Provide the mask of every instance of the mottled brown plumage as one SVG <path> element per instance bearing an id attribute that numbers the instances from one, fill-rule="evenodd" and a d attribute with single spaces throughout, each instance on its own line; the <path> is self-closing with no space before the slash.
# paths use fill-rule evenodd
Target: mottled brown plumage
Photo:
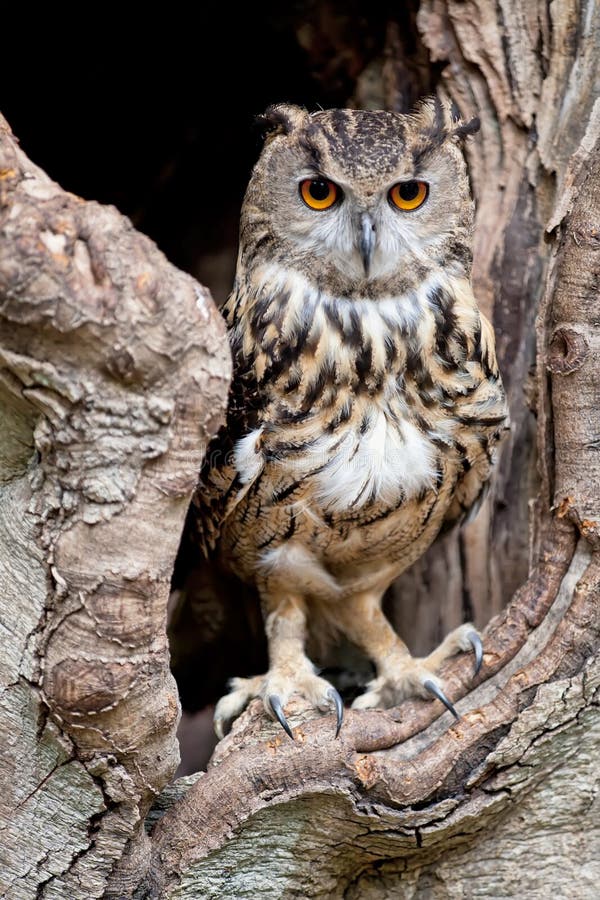
<path id="1" fill-rule="evenodd" d="M 506 425 L 507 408 L 495 357 L 492 327 L 477 309 L 470 284 L 472 204 L 460 143 L 474 127 L 454 118 L 448 107 L 436 100 L 424 102 L 414 115 L 334 109 L 312 114 L 293 106 L 274 107 L 264 116 L 268 134 L 244 201 L 236 283 L 225 308 L 235 366 L 227 424 L 209 449 L 196 502 L 204 550 L 219 564 L 259 589 L 269 644 L 270 666 L 267 675 L 237 680 L 215 710 L 218 733 L 255 696 L 262 697 L 270 713 L 297 691 L 323 710 L 334 706 L 337 698 L 304 655 L 304 643 L 312 625 L 341 631 L 374 661 L 378 675 L 355 702 L 356 707 L 389 706 L 410 695 L 441 687 L 435 671 L 446 657 L 468 647 L 475 634 L 470 624 L 457 629 L 425 660 L 414 659 L 381 613 L 381 598 L 388 585 L 427 549 L 443 525 L 457 521 L 476 503 L 491 472 L 495 444 Z M 312 209 L 304 202 L 298 185 L 319 177 L 335 184 L 338 198 L 328 209 Z M 426 201 L 413 210 L 395 209 L 389 189 L 415 181 L 427 185 Z"/>

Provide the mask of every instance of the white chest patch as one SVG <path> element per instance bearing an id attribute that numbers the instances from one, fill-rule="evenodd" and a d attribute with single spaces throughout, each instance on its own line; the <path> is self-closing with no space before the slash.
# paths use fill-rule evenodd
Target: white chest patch
<path id="1" fill-rule="evenodd" d="M 289 473 L 294 481 L 306 478 L 315 502 L 324 512 L 339 513 L 359 509 L 370 503 L 380 503 L 391 506 L 401 501 L 415 496 L 424 488 L 430 488 L 436 475 L 435 452 L 431 441 L 408 421 L 397 426 L 389 421 L 382 409 L 373 412 L 367 429 L 362 434 L 354 427 L 347 428 L 343 434 L 323 435 L 302 453 L 301 457 L 282 457 L 270 463 Z M 256 429 L 237 442 L 234 450 L 236 468 L 243 485 L 252 482 L 261 472 L 266 462 L 261 445 L 262 429 Z"/>
<path id="2" fill-rule="evenodd" d="M 325 511 L 338 513 L 363 507 L 368 503 L 379 503 L 393 505 L 402 499 L 414 497 L 421 489 L 431 487 L 436 473 L 434 448 L 428 438 L 410 423 L 404 422 L 399 427 L 389 421 L 382 409 L 373 413 L 368 429 L 362 435 L 354 428 L 347 430 L 343 437 L 324 436 L 308 452 L 315 467 L 323 462 L 323 468 L 314 475 L 315 499 Z"/>
<path id="3" fill-rule="evenodd" d="M 334 433 L 322 433 L 314 440 L 308 424 L 296 433 L 296 426 L 270 421 L 268 429 L 255 429 L 237 442 L 234 451 L 235 463 L 241 482 L 246 486 L 259 476 L 265 465 L 276 467 L 291 483 L 307 481 L 303 497 L 307 512 L 312 508 L 332 513 L 350 512 L 374 503 L 392 507 L 432 487 L 436 477 L 436 449 L 429 436 L 410 422 L 393 417 L 386 403 L 399 390 L 393 378 L 389 389 L 363 407 L 367 417 L 361 417 L 355 408 L 353 421 L 337 427 Z M 421 320 L 433 322 L 428 297 L 431 290 L 440 284 L 440 273 L 432 273 L 416 291 L 400 296 L 385 297 L 375 301 L 367 298 L 352 299 L 330 296 L 318 291 L 300 274 L 272 264 L 260 270 L 257 280 L 261 290 L 275 297 L 285 297 L 286 311 L 281 327 L 281 338 L 284 343 L 297 329 L 314 328 L 315 333 L 327 334 L 327 312 L 333 310 L 343 338 L 333 344 L 332 359 L 339 359 L 349 369 L 352 365 L 352 347 L 343 337 L 352 333 L 354 317 L 359 317 L 365 334 L 370 338 L 373 365 L 385 371 L 389 330 L 402 333 Z M 301 451 L 278 456 L 277 443 L 281 440 L 306 444 Z M 356 421 L 367 421 L 361 432 Z M 247 353 L 253 351 L 250 338 Z M 327 355 L 318 344 L 324 359 Z"/>

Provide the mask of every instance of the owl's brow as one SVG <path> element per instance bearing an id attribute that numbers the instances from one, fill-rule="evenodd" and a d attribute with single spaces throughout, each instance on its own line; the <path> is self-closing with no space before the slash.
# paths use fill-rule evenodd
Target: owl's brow
<path id="1" fill-rule="evenodd" d="M 322 163 L 322 155 L 316 141 L 319 130 L 315 124 L 311 123 L 304 130 L 299 139 L 300 146 L 306 151 L 311 160 L 310 165 L 317 173 L 321 173 Z"/>

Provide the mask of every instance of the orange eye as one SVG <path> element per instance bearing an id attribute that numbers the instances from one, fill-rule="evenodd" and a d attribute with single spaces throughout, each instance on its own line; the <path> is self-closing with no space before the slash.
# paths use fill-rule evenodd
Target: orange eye
<path id="1" fill-rule="evenodd" d="M 312 209 L 317 210 L 324 210 L 329 208 L 337 201 L 340 192 L 337 186 L 332 182 L 326 179 L 319 177 L 304 180 L 300 184 L 300 195 L 305 204 Z"/>
<path id="2" fill-rule="evenodd" d="M 388 195 L 390 200 L 393 205 L 402 210 L 409 211 L 417 209 L 424 203 L 427 198 L 429 190 L 428 184 L 422 181 L 410 180 L 412 181 L 400 182 L 391 188 Z"/>

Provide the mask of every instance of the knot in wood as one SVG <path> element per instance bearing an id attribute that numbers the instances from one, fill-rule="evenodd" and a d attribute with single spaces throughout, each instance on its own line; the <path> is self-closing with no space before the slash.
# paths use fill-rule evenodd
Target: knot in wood
<path id="1" fill-rule="evenodd" d="M 583 335 L 571 329 L 565 328 L 559 328 L 554 333 L 550 342 L 547 367 L 551 373 L 565 375 L 573 373 L 582 367 L 588 355 L 589 349 L 586 339 Z"/>
<path id="2" fill-rule="evenodd" d="M 65 659 L 54 665 L 48 672 L 44 680 L 44 696 L 49 706 L 63 718 L 82 717 L 92 715 L 115 708 L 127 696 L 135 682 L 138 672 L 136 666 L 130 662 L 122 663 L 118 661 L 109 662 L 99 659 Z"/>
<path id="3" fill-rule="evenodd" d="M 355 771 L 361 783 L 366 789 L 370 789 L 376 784 L 379 779 L 379 772 L 375 760 L 367 754 L 365 754 L 358 757 L 354 764 Z"/>

